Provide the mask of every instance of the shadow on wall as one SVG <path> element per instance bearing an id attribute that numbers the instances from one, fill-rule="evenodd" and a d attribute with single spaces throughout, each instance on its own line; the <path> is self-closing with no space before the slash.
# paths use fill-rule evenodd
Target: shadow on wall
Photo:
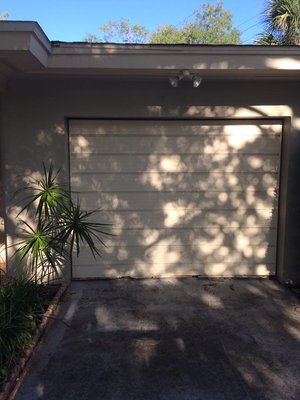
<path id="1" fill-rule="evenodd" d="M 3 161 L 3 154 L 0 153 L 0 276 L 2 272 L 6 270 L 6 247 L 5 228 L 5 198 L 4 194 L 3 175 L 2 165 Z M 1 112 L 1 107 L 0 110 Z"/>
<path id="2" fill-rule="evenodd" d="M 277 210 L 278 160 L 280 141 L 278 132 L 265 124 L 254 126 L 222 126 L 215 123 L 211 126 L 177 123 L 166 126 L 157 121 L 146 125 L 120 125 L 101 127 L 94 127 L 95 135 L 91 135 L 85 128 L 72 138 L 73 165 L 72 188 L 76 197 L 79 190 L 82 203 L 87 209 L 98 207 L 102 209 L 100 221 L 113 223 L 116 236 L 108 242 L 104 257 L 95 261 L 83 253 L 82 258 L 73 264 L 85 267 L 76 273 L 87 276 L 156 276 L 190 274 L 200 275 L 273 274 L 275 266 Z M 64 160 L 64 171 L 67 179 L 66 153 L 68 144 L 64 124 L 49 124 L 63 114 L 60 102 L 50 119 L 46 119 L 47 107 L 39 99 L 39 91 L 30 101 L 29 106 L 34 109 L 40 101 L 40 112 L 34 121 L 36 129 L 33 137 L 21 146 L 16 147 L 18 163 L 7 163 L 7 172 L 11 193 L 27 181 L 29 176 L 38 176 L 43 161 L 51 161 L 58 167 L 57 160 Z M 107 108 L 102 110 L 103 114 L 110 115 L 106 110 L 112 110 L 111 102 L 119 101 L 115 107 L 125 117 L 133 109 L 138 108 L 137 115 L 179 117 L 195 117 L 234 118 L 239 115 L 239 107 L 179 106 L 178 102 L 186 104 L 211 104 L 212 98 L 189 98 L 190 90 L 183 90 L 177 99 L 171 98 L 169 84 L 162 97 L 156 101 L 157 94 L 154 90 L 141 99 L 141 104 L 137 106 L 135 97 L 126 109 L 120 109 L 125 99 L 116 100 L 114 95 L 108 101 Z M 89 97 L 92 89 L 89 85 L 74 113 L 73 108 L 66 108 L 65 115 L 91 115 Z M 15 233 L 16 215 L 21 206 L 9 206 L 7 220 L 9 245 Z M 57 95 L 57 86 L 49 88 L 49 108 Z M 25 107 L 18 121 L 22 122 L 33 117 Z M 258 116 L 264 118 L 265 114 L 254 107 L 243 107 Z M 24 169 L 24 153 L 28 158 L 28 168 Z M 39 89 L 44 95 L 45 89 L 42 84 Z M 243 130 L 246 134 L 242 140 L 240 134 Z M 94 110 L 99 110 L 96 102 Z M 32 216 L 28 216 L 28 221 L 32 221 Z M 69 103 L 63 99 L 64 105 Z"/>
<path id="3" fill-rule="evenodd" d="M 57 154 L 63 151 L 63 145 L 57 146 L 57 142 L 64 136 L 64 126 L 56 124 L 51 130 L 46 131 L 42 129 L 38 130 L 36 134 L 34 144 L 29 141 L 22 140 L 21 145 L 16 147 L 15 151 L 17 155 L 18 163 L 7 163 L 5 167 L 6 189 L 5 187 L 6 205 L 6 217 L 4 212 L 6 238 L 7 248 L 3 248 L 4 255 L 7 262 L 7 266 L 6 270 L 10 273 L 23 271 L 31 277 L 33 272 L 29 264 L 25 260 L 21 260 L 17 254 L 15 244 L 24 238 L 24 228 L 27 229 L 23 222 L 24 221 L 32 227 L 35 227 L 35 223 L 36 217 L 34 211 L 27 212 L 25 209 L 20 215 L 20 213 L 31 194 L 30 189 L 34 180 L 40 179 L 43 173 L 43 163 L 48 166 L 54 162 Z M 69 280 L 69 265 L 63 264 L 61 258 L 57 256 L 56 261 L 56 266 L 58 274 L 53 270 L 47 277 L 47 281 L 54 281 L 61 277 L 65 280 Z M 57 177 L 65 179 L 61 184 L 69 185 L 65 168 L 55 163 L 56 171 L 61 170 Z M 26 168 L 27 162 L 30 166 Z"/>
<path id="4" fill-rule="evenodd" d="M 278 203 L 278 183 L 282 128 L 279 122 L 205 121 L 94 121 L 70 120 L 71 186 L 75 197 L 79 191 L 83 207 L 87 209 L 102 208 L 101 219 L 113 224 L 116 237 L 108 241 L 103 259 L 95 260 L 85 252 L 74 263 L 74 277 L 111 276 L 132 276 L 209 275 L 221 276 L 244 275 L 274 275 L 276 262 L 276 238 Z M 184 109 L 177 110 L 175 114 L 184 115 Z M 227 111 L 226 118 L 231 116 Z M 235 109 L 231 109 L 233 117 Z"/>
<path id="5" fill-rule="evenodd" d="M 263 46 L 253 46 L 254 53 L 250 54 L 245 54 L 241 57 L 231 56 L 231 50 L 234 50 L 235 46 L 224 46 L 224 54 L 212 54 L 209 49 L 206 53 L 197 53 L 197 46 L 194 46 L 195 49 L 194 60 L 190 56 L 186 64 L 182 69 L 186 69 L 198 74 L 209 71 L 224 71 L 233 72 L 237 75 L 241 71 L 245 77 L 245 70 L 249 69 L 249 75 L 253 76 L 251 70 L 267 69 L 275 72 L 278 71 L 290 71 L 292 76 L 294 71 L 296 75 L 300 68 L 300 63 L 297 46 L 290 48 L 290 55 L 294 51 L 297 57 L 283 57 L 283 55 L 274 54 L 270 56 L 264 55 L 262 53 Z M 93 54 L 90 66 L 97 67 L 100 65 L 105 65 L 106 58 L 111 58 L 114 54 L 119 52 L 121 45 L 115 47 L 108 43 L 103 46 L 103 43 L 91 43 L 84 45 L 91 47 Z M 179 64 L 183 64 L 182 60 L 178 61 L 178 55 L 171 52 L 166 53 L 157 51 L 154 62 L 150 58 L 149 68 L 154 68 L 161 71 L 167 70 L 168 71 L 176 70 Z M 140 55 L 132 55 L 132 59 L 136 60 L 137 66 L 140 62 Z M 155 51 L 155 47 L 162 49 L 167 46 L 153 45 L 153 55 Z M 130 49 L 131 44 L 125 44 L 124 49 Z M 181 49 L 185 47 L 189 49 L 189 45 L 186 46 L 182 45 Z M 199 48 L 205 49 L 205 46 L 200 45 Z M 260 57 L 256 57 L 259 53 Z"/>

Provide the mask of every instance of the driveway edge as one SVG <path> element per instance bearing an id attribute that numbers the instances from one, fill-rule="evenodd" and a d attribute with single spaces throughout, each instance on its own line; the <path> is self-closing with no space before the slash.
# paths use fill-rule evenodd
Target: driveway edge
<path id="1" fill-rule="evenodd" d="M 61 286 L 52 300 L 44 315 L 40 324 L 37 329 L 37 331 L 34 336 L 32 344 L 27 348 L 25 352 L 25 356 L 21 358 L 17 366 L 15 366 L 10 375 L 9 379 L 7 383 L 3 385 L 3 390 L 0 394 L 0 400 L 6 400 L 13 399 L 28 370 L 30 366 L 30 362 L 40 341 L 50 327 L 53 321 L 53 317 L 58 310 L 58 306 L 62 297 L 70 284 L 63 284 Z"/>

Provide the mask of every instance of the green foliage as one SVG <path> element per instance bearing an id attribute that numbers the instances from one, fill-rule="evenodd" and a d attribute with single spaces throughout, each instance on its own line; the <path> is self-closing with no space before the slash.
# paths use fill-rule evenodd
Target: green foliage
<path id="1" fill-rule="evenodd" d="M 179 43 L 192 44 L 236 44 L 240 43 L 240 33 L 237 29 L 233 28 L 232 21 L 232 15 L 229 11 L 224 10 L 222 0 L 215 5 L 210 3 L 205 3 L 199 6 L 199 9 L 195 10 L 193 14 L 194 18 L 191 22 L 186 23 L 180 28 L 170 24 L 164 25 L 160 27 L 150 35 L 146 28 L 140 25 L 130 25 L 129 20 L 111 21 L 99 28 L 102 35 L 98 36 L 89 33 L 84 40 L 90 42 L 111 42 L 132 43 L 175 44 Z"/>
<path id="2" fill-rule="evenodd" d="M 267 32 L 263 32 L 255 42 L 255 44 L 260 45 L 278 45 L 282 44 L 280 39 L 279 39 L 272 34 Z"/>
<path id="3" fill-rule="evenodd" d="M 13 364 L 17 358 L 23 354 L 25 348 L 31 343 L 37 324 L 40 319 L 43 312 L 44 312 L 43 287 L 36 284 L 25 276 L 20 276 L 8 279 L 6 282 L 0 282 L 0 384 L 6 380 L 9 369 Z"/>
<path id="4" fill-rule="evenodd" d="M 0 21 L 5 20 L 7 19 L 9 15 L 8 12 L 2 12 L 4 13 L 0 13 Z"/>
<path id="5" fill-rule="evenodd" d="M 31 179 L 31 185 L 30 185 L 24 189 L 32 191 L 34 195 L 31 198 L 30 196 L 28 201 L 19 214 L 25 210 L 29 210 L 34 205 L 37 200 L 38 203 L 35 214 L 38 219 L 41 216 L 45 216 L 45 219 L 49 219 L 60 205 L 61 206 L 65 203 L 68 198 L 67 194 L 63 187 L 57 183 L 57 177 L 60 171 L 59 169 L 55 174 L 52 164 L 50 166 L 48 172 L 44 164 L 43 166 L 43 175 L 42 179 Z"/>
<path id="6" fill-rule="evenodd" d="M 95 211 L 82 211 L 79 203 L 70 202 L 68 207 L 64 207 L 61 211 L 61 218 L 59 224 L 59 229 L 57 235 L 57 240 L 61 243 L 70 242 L 70 247 L 71 253 L 75 247 L 78 256 L 80 252 L 80 245 L 85 242 L 94 256 L 101 254 L 95 243 L 100 243 L 104 246 L 105 244 L 102 239 L 103 234 L 109 234 L 102 229 L 105 228 L 109 225 L 92 222 L 92 217 L 95 213 Z"/>
<path id="7" fill-rule="evenodd" d="M 87 34 L 86 35 L 83 40 L 86 42 L 93 43 L 101 42 L 101 39 L 94 34 L 89 33 Z"/>
<path id="8" fill-rule="evenodd" d="M 121 19 L 118 21 L 110 21 L 105 25 L 104 25 L 99 28 L 101 34 L 98 38 L 95 34 L 87 34 L 84 40 L 90 42 L 111 42 L 134 43 L 145 43 L 147 40 L 149 34 L 146 28 L 138 24 L 130 25 L 129 20 L 125 19 Z"/>
<path id="9" fill-rule="evenodd" d="M 157 28 L 157 30 L 151 35 L 150 40 L 151 43 L 162 44 L 167 44 L 190 43 L 190 39 L 188 36 L 188 32 L 185 31 L 185 29 L 179 29 L 172 25 L 168 24 Z"/>
<path id="10" fill-rule="evenodd" d="M 22 260 L 26 258 L 29 264 L 30 273 L 34 278 L 36 282 L 58 277 L 61 264 L 70 260 L 73 250 L 80 254 L 81 245 L 86 244 L 94 256 L 101 255 L 98 245 L 104 246 L 103 236 L 111 234 L 108 231 L 109 225 L 96 222 L 92 220 L 99 211 L 95 210 L 87 212 L 82 210 L 78 201 L 76 203 L 72 200 L 70 191 L 56 181 L 60 171 L 55 172 L 51 164 L 48 170 L 44 165 L 42 179 L 35 179 L 31 180 L 30 185 L 20 190 L 31 193 L 23 199 L 26 203 L 19 214 L 23 238 L 13 245 L 16 249 L 16 254 Z M 24 212 L 34 215 L 35 224 L 31 225 L 20 217 Z"/>
<path id="11" fill-rule="evenodd" d="M 208 3 L 200 5 L 199 10 L 194 11 L 194 21 L 185 24 L 182 28 L 178 28 L 172 25 L 167 25 L 160 28 L 151 35 L 150 42 L 153 43 L 173 43 L 202 44 L 236 44 L 240 43 L 240 33 L 237 29 L 233 28 L 232 21 L 232 14 L 228 11 L 223 9 L 223 3 L 219 1 L 216 5 Z"/>
<path id="12" fill-rule="evenodd" d="M 259 38 L 256 42 L 257 44 L 286 45 L 300 45 L 300 0 L 268 0 L 263 15 L 263 19 L 265 26 L 265 33 L 261 34 Z"/>

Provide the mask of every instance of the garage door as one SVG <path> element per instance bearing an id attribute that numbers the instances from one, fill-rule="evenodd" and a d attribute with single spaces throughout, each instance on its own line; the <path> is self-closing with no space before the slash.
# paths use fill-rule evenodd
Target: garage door
<path id="1" fill-rule="evenodd" d="M 282 126 L 278 121 L 256 121 L 136 120 L 70 120 L 70 160 L 71 188 L 75 199 L 79 195 L 83 209 L 88 210 L 100 207 L 102 211 L 96 220 L 111 224 L 115 236 L 107 240 L 102 258 L 95 258 L 84 248 L 79 258 L 73 256 L 73 278 L 108 277 L 130 276 L 135 277 L 158 277 L 192 275 L 221 276 L 251 276 L 274 275 L 276 271 L 276 250 L 279 172 Z"/>

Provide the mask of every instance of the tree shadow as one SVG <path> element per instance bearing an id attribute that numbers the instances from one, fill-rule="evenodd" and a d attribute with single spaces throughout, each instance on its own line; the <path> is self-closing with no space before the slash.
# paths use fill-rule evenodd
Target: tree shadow
<path id="1" fill-rule="evenodd" d="M 186 131 L 182 137 L 168 138 L 171 132 L 163 132 L 159 123 L 157 128 L 163 141 L 166 154 L 159 154 L 159 149 L 148 149 L 146 157 L 133 154 L 130 161 L 130 154 L 117 158 L 106 153 L 99 155 L 86 152 L 87 157 L 81 172 L 92 165 L 102 171 L 102 175 L 95 171 L 97 176 L 89 186 L 101 190 L 98 198 L 92 200 L 89 193 L 83 193 L 81 201 L 89 207 L 101 206 L 102 210 L 100 218 L 115 223 L 117 236 L 112 244 L 108 244 L 107 258 L 112 258 L 114 252 L 119 252 L 120 261 L 127 259 L 129 265 L 133 265 L 132 256 L 143 272 L 148 272 L 147 262 L 143 265 L 143 261 L 150 257 L 171 258 L 170 262 L 178 256 L 186 261 L 190 256 L 204 259 L 210 257 L 199 250 L 196 243 L 199 238 L 189 229 L 188 224 L 197 226 L 201 210 L 218 208 L 221 203 L 226 211 L 222 217 L 230 221 L 227 213 L 235 211 L 234 222 L 253 217 L 258 221 L 266 221 L 256 205 L 254 215 L 237 215 L 238 203 L 251 205 L 253 192 L 261 205 L 264 200 L 258 189 L 271 190 L 275 189 L 272 169 L 274 164 L 272 155 L 258 159 L 256 152 L 263 143 L 268 130 L 262 130 L 253 143 L 244 143 L 245 157 L 237 162 L 234 154 L 228 154 L 227 159 L 218 160 L 214 153 L 217 147 L 228 146 L 225 140 L 208 135 L 205 143 L 200 141 L 211 152 L 196 171 L 187 169 L 197 163 L 197 135 Z M 215 80 L 205 80 L 199 90 L 195 90 L 186 82 L 176 90 L 170 87 L 168 80 L 163 77 L 148 80 L 118 78 L 114 80 L 76 77 L 64 79 L 50 77 L 11 81 L 8 98 L 5 103 L 5 110 L 14 107 L 20 111 L 18 117 L 5 123 L 6 130 L 26 132 L 26 141 L 16 144 L 16 138 L 6 137 L 8 147 L 14 148 L 12 159 L 5 159 L 6 217 L 7 243 L 11 243 L 16 234 L 16 209 L 8 199 L 13 191 L 20 186 L 18 176 L 38 175 L 43 161 L 62 167 L 65 181 L 70 177 L 67 156 L 69 146 L 65 116 L 89 119 L 93 117 L 133 119 L 136 115 L 148 118 L 214 118 L 221 121 L 242 115 L 239 111 L 242 107 L 257 118 L 265 118 L 266 114 L 253 104 L 288 104 L 293 113 L 297 113 L 295 106 L 297 99 L 294 82 L 286 82 L 286 91 L 282 94 L 282 82 L 264 82 L 254 83 L 261 89 L 256 91 L 253 83 L 241 80 L 222 82 Z M 215 211 L 204 216 L 210 224 L 206 231 L 200 226 L 205 247 L 224 247 L 216 259 L 216 263 L 222 262 L 228 247 L 236 241 L 236 236 L 229 231 L 223 232 L 221 228 L 224 224 L 216 220 L 220 218 Z M 264 236 L 270 246 L 264 253 L 265 260 L 272 258 L 274 229 L 277 217 L 276 196 L 270 195 L 265 207 L 270 209 L 270 230 Z M 247 166 L 249 177 L 259 169 L 254 166 L 261 163 L 261 176 L 257 187 L 251 189 L 252 181 L 237 175 L 238 169 Z M 286 251 L 286 257 L 293 258 L 298 253 L 295 244 L 296 236 L 291 232 L 287 232 L 286 240 L 290 251 Z M 182 237 L 177 234 L 171 226 L 164 226 L 158 233 L 154 221 L 170 224 L 178 217 L 182 226 Z M 129 139 L 119 126 L 119 138 L 116 144 L 110 144 L 117 153 L 126 144 L 120 142 L 123 134 L 127 137 L 127 147 L 135 138 Z M 224 182 L 224 189 L 219 199 L 211 193 L 218 182 Z M 232 190 L 237 184 L 241 197 L 226 198 L 226 189 Z M 258 231 L 252 235 L 256 245 L 264 246 L 263 233 Z M 145 209 L 137 208 L 139 191 L 148 193 L 144 197 Z M 134 181 L 133 162 L 145 168 Z M 236 260 L 236 268 L 242 271 L 244 261 L 251 258 L 250 252 L 244 258 Z M 298 172 L 295 167 L 290 172 L 291 184 L 297 180 Z M 175 269 L 177 274 L 183 273 L 180 263 L 176 260 L 172 262 Z M 195 192 L 188 201 L 182 193 L 189 189 Z M 136 193 L 126 193 L 125 186 L 135 185 Z M 290 199 L 287 207 L 289 222 L 293 218 Z M 147 146 L 146 133 L 154 134 L 154 128 L 145 129 L 145 143 L 140 146 Z M 110 266 L 108 272 L 118 275 L 118 268 Z M 30 90 L 33 94 L 24 104 L 24 95 Z M 90 139 L 87 134 L 82 134 L 81 140 L 86 140 L 88 147 Z M 193 178 L 196 172 L 203 179 L 197 183 Z M 193 145 L 195 149 L 189 154 L 181 154 Z M 101 270 L 104 263 L 104 258 L 96 260 Z M 85 176 L 80 191 L 89 181 Z M 130 224 L 136 229 L 136 236 L 131 232 Z M 231 171 L 216 171 L 221 168 L 231 168 Z M 122 238 L 122 230 L 128 234 L 126 239 Z M 294 161 L 297 146 L 292 148 Z M 212 164 L 208 163 L 208 158 L 217 160 Z M 125 180 L 116 176 L 121 171 Z M 132 274 L 128 268 L 121 273 Z M 160 243 L 161 254 L 156 250 Z M 91 102 L 95 95 L 98 102 Z M 215 168 L 214 179 L 212 172 L 210 168 Z M 156 210 L 148 213 L 151 206 Z M 199 201 L 200 191 L 204 197 Z M 72 188 L 76 192 L 76 181 Z M 98 136 L 106 137 L 103 132 Z M 193 138 L 186 140 L 189 134 Z M 287 237 L 293 236 L 293 242 Z M 127 248 L 121 246 L 124 241 Z M 155 270 L 150 275 L 158 274 Z"/>
<path id="2" fill-rule="evenodd" d="M 134 281 L 130 280 L 106 281 L 73 284 L 71 298 L 65 305 L 60 318 L 64 318 L 70 327 L 63 327 L 58 321 L 50 333 L 56 345 L 45 343 L 19 393 L 17 400 L 25 398 L 28 392 L 33 398 L 52 399 L 60 395 L 66 399 L 73 398 L 132 399 L 136 398 L 157 399 L 277 399 L 296 400 L 300 392 L 298 376 L 299 364 L 299 335 L 300 319 L 297 299 L 274 282 L 254 280 L 202 280 L 194 279 L 175 279 Z M 62 330 L 59 341 L 58 330 Z"/>
<path id="3" fill-rule="evenodd" d="M 123 121 L 108 120 L 98 121 L 70 121 L 71 145 L 71 189 L 80 194 L 83 207 L 90 209 L 96 206 L 103 207 L 101 216 L 113 225 L 116 236 L 110 241 L 101 261 L 104 276 L 138 276 L 142 277 L 179 275 L 275 275 L 276 239 L 281 132 L 282 128 L 279 122 L 271 124 L 266 121 L 203 121 L 190 119 L 181 121 L 141 120 L 131 121 L 129 126 Z M 74 265 L 75 277 L 80 277 L 80 272 L 92 277 L 98 267 L 98 263 L 84 251 Z"/>

